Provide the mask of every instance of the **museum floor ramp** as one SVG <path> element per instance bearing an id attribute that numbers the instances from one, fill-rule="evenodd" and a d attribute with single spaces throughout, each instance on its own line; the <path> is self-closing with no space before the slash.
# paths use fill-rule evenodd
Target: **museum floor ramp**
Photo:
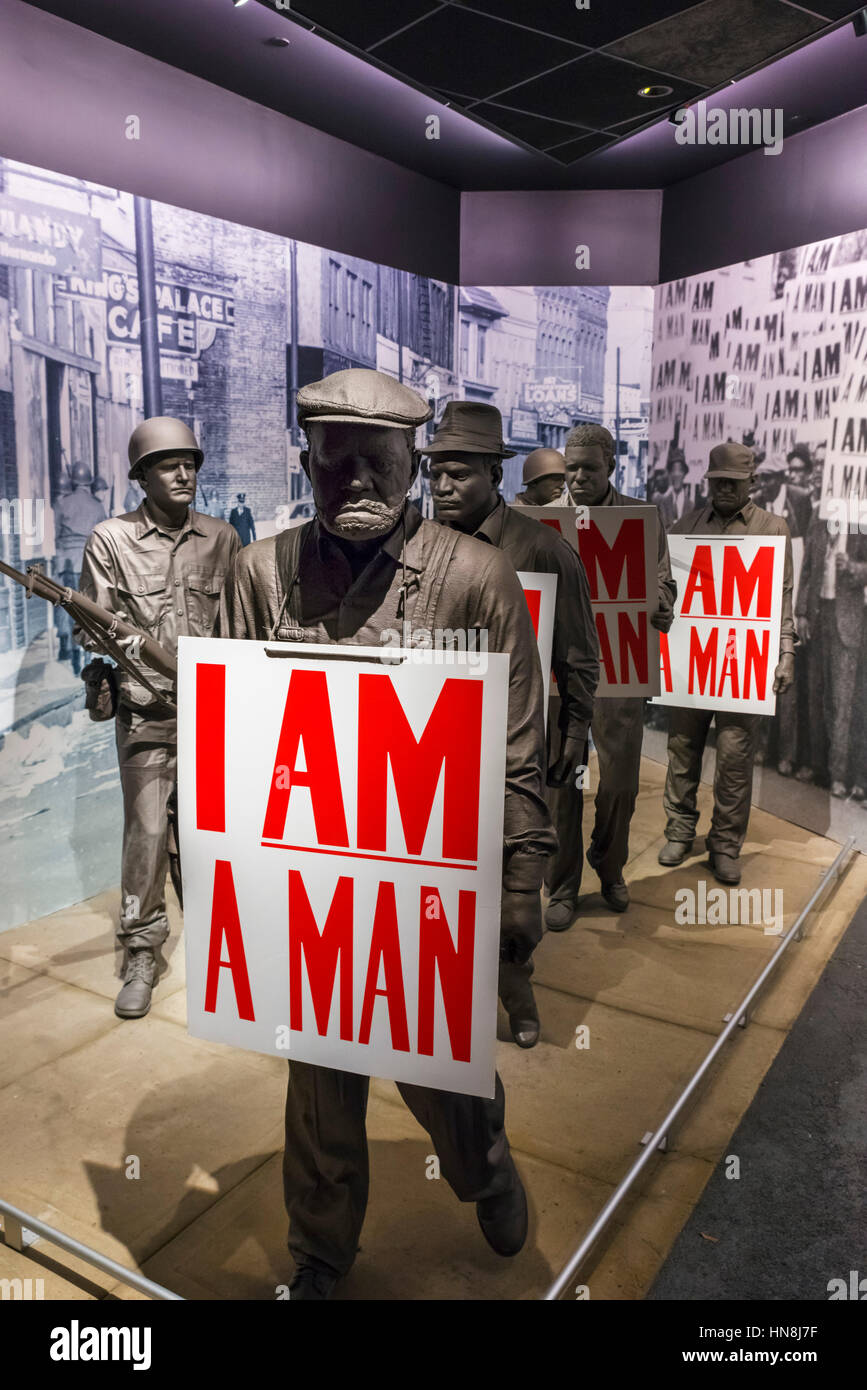
<path id="1" fill-rule="evenodd" d="M 840 845 L 754 808 L 743 856 L 743 887 L 769 890 L 765 920 L 715 922 L 706 901 L 713 887 L 702 838 L 681 868 L 665 872 L 656 861 L 663 836 L 662 765 L 644 758 L 627 874 L 633 904 L 623 916 L 606 909 L 595 874 L 587 868 L 580 914 L 570 931 L 546 935 L 537 953 L 536 985 L 543 1026 L 541 1043 L 528 1053 L 511 1044 L 502 1016 L 497 1061 L 507 1091 L 507 1128 L 530 1199 L 529 1242 L 517 1259 L 500 1259 L 483 1242 L 472 1205 L 460 1205 L 436 1170 L 429 1141 L 388 1082 L 373 1082 L 369 1110 L 371 1200 L 356 1265 L 334 1296 L 354 1300 L 533 1299 L 541 1298 L 632 1164 L 644 1134 L 656 1128 L 720 1033 L 726 1013 L 736 1008 L 838 854 Z M 187 1036 L 179 912 L 173 905 L 167 968 L 146 1019 L 122 1023 L 112 1012 L 118 985 L 112 933 L 118 894 L 113 890 L 0 935 L 0 1197 L 188 1299 L 255 1300 L 280 1298 L 293 1273 L 285 1242 L 280 1163 L 286 1063 Z M 800 940 L 794 940 L 743 1030 L 737 1028 L 663 1154 L 656 1155 L 579 1275 L 590 1300 L 644 1298 L 813 991 L 867 889 L 867 858 L 856 853 Z M 40 1279 L 45 1300 L 142 1297 L 82 1261 L 26 1234 L 23 1252 L 0 1241 L 0 1279 Z M 742 1221 L 746 1251 L 748 1211 L 729 1214 L 729 1237 Z M 707 826 L 711 789 L 701 785 L 702 832 Z"/>

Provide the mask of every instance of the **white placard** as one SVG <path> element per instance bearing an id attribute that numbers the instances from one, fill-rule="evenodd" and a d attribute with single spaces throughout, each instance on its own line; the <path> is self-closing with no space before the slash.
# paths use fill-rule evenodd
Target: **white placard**
<path id="1" fill-rule="evenodd" d="M 189 1030 L 193 1035 L 305 1062 L 479 1096 L 493 1097 L 509 663 L 505 654 L 392 650 L 182 637 L 179 644 L 179 816 L 184 896 Z"/>
<path id="2" fill-rule="evenodd" d="M 685 535 L 668 534 L 672 570 L 678 590 L 673 626 L 661 641 L 662 693 L 655 703 L 695 708 L 773 715 L 776 699 L 773 690 L 774 672 L 779 659 L 783 577 L 786 538 L 782 536 L 755 536 Z"/>
<path id="3" fill-rule="evenodd" d="M 517 576 L 523 588 L 536 637 L 544 684 L 544 702 L 546 726 L 549 695 L 550 691 L 555 607 L 556 603 L 557 575 L 552 573 L 518 571 Z"/>
<path id="4" fill-rule="evenodd" d="M 638 503 L 629 507 L 521 508 L 522 512 L 555 529 L 578 551 L 585 566 L 600 647 L 600 678 L 595 697 L 642 696 L 659 694 L 659 634 L 649 620 L 658 607 L 658 539 L 659 515 L 656 506 Z"/>

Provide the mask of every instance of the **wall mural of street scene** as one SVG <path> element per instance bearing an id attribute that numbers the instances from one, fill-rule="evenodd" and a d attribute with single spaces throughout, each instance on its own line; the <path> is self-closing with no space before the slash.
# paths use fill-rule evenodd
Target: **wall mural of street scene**
<path id="1" fill-rule="evenodd" d="M 867 686 L 867 232 L 861 231 L 659 286 L 656 292 L 648 493 L 669 525 L 704 499 L 703 479 L 710 447 L 725 439 L 753 446 L 758 464 L 755 502 L 786 518 L 793 541 L 795 620 L 799 635 L 794 686 L 778 699 L 776 717 L 765 721 L 759 759 L 765 764 L 753 795 L 766 808 L 825 834 L 833 821 L 836 839 L 852 833 L 860 845 L 867 843 L 867 738 L 861 712 Z M 649 722 L 661 724 L 663 716 L 653 711 Z"/>
<path id="2" fill-rule="evenodd" d="M 372 367 L 402 380 L 435 408 L 427 437 L 452 399 L 487 401 L 501 409 L 508 448 L 503 490 L 510 501 L 520 489 L 524 457 L 541 444 L 560 448 L 576 421 L 601 421 L 618 439 L 617 488 L 643 497 L 647 476 L 654 291 L 643 287 L 459 287 L 0 158 L 0 556 L 19 570 L 35 564 L 62 584 L 77 587 L 85 539 L 99 520 L 137 508 L 143 495 L 128 479 L 127 442 L 149 399 L 191 426 L 204 452 L 195 506 L 234 525 L 243 545 L 296 523 L 313 513 L 293 408 L 297 388 L 345 367 Z M 92 723 L 84 707 L 81 658 L 67 615 L 0 576 L 0 838 L 5 868 L 0 930 L 87 898 L 116 882 L 122 817 L 112 722 Z M 142 353 L 140 286 L 156 296 L 159 355 Z M 413 498 L 426 516 L 432 512 L 422 477 Z"/>

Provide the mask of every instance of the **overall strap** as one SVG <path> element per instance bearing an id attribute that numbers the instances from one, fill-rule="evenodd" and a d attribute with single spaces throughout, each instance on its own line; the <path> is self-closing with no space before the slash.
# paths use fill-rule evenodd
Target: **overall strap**
<path id="1" fill-rule="evenodd" d="M 433 523 L 422 523 L 429 527 L 424 549 L 425 565 L 420 577 L 420 581 L 413 608 L 413 624 L 418 627 L 433 630 L 438 602 L 447 571 L 461 533 Z"/>
<path id="2" fill-rule="evenodd" d="M 309 520 L 300 526 L 289 528 L 277 534 L 275 546 L 275 562 L 276 616 L 267 640 L 275 640 L 278 629 L 285 623 L 299 628 L 301 619 L 300 606 L 296 593 L 301 555 L 314 523 Z"/>

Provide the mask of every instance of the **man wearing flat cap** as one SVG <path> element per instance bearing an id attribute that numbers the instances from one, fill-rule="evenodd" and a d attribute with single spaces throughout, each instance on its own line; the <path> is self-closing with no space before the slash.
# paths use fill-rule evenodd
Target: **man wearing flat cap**
<path id="1" fill-rule="evenodd" d="M 661 865 L 679 865 L 691 852 L 698 819 L 697 797 L 704 749 L 712 720 L 716 722 L 716 761 L 713 817 L 706 841 L 712 873 L 723 884 L 737 884 L 741 877 L 739 857 L 749 821 L 754 760 L 761 715 L 737 712 L 673 707 L 669 708 L 668 768 L 663 799 L 667 815 L 666 842 L 658 857 Z M 672 525 L 671 533 L 695 535 L 769 535 L 786 537 L 779 661 L 775 670 L 773 690 L 777 695 L 787 690 L 794 680 L 794 651 L 797 640 L 793 618 L 793 569 L 791 540 L 787 521 L 756 505 L 749 497 L 756 478 L 753 449 L 731 442 L 717 445 L 711 451 L 707 475 L 711 500 Z"/>
<path id="2" fill-rule="evenodd" d="M 138 424 L 129 441 L 129 480 L 142 486 L 146 497 L 135 510 L 98 523 L 85 546 L 79 591 L 137 626 L 174 654 L 180 635 L 212 636 L 222 586 L 239 544 L 235 530 L 226 523 L 192 510 L 203 453 L 191 429 L 180 419 L 159 416 Z M 140 1018 L 149 1011 L 157 964 L 155 953 L 169 934 L 165 893 L 166 874 L 169 869 L 180 896 L 179 868 L 167 811 L 176 782 L 177 734 L 175 713 L 161 704 L 160 694 L 170 694 L 170 682 L 149 671 L 143 685 L 125 670 L 119 670 L 116 739 L 124 809 L 119 942 L 125 949 L 124 984 L 116 1000 L 115 1013 L 123 1019 Z M 85 647 L 93 645 L 83 632 L 76 630 L 76 639 Z"/>
<path id="3" fill-rule="evenodd" d="M 544 506 L 571 506 L 566 484 L 566 470 L 564 456 L 552 448 L 544 447 L 533 450 L 525 459 L 522 472 L 524 491 L 516 495 L 514 505 L 533 507 Z M 503 456 L 512 456 L 514 451 L 509 451 Z"/>
<path id="4" fill-rule="evenodd" d="M 368 369 L 350 369 L 303 387 L 297 394 L 298 418 L 309 443 L 300 460 L 311 482 L 316 512 L 314 520 L 244 548 L 238 556 L 221 607 L 220 632 L 227 637 L 375 646 L 406 622 L 418 629 L 487 630 L 489 649 L 510 654 L 500 953 L 525 961 L 541 935 L 540 892 L 542 862 L 556 842 L 544 798 L 542 678 L 531 621 L 515 571 L 498 549 L 426 520 L 406 501 L 419 466 L 414 433 L 433 413 L 415 392 L 390 377 Z M 365 1123 L 369 1078 L 291 1060 L 287 1098 L 284 1190 L 290 1219 L 289 1248 L 298 1266 L 290 1290 L 291 1299 L 325 1299 L 354 1261 L 368 1199 L 368 1160 Z M 498 1076 L 493 1100 L 398 1083 L 400 1095 L 432 1138 L 445 1177 L 461 1201 L 475 1201 L 482 1232 L 498 1254 L 515 1255 L 527 1237 L 526 1197 L 505 1136 L 505 1092 Z"/>
<path id="5" fill-rule="evenodd" d="M 433 439 L 423 452 L 429 456 L 428 470 L 436 520 L 503 551 L 516 571 L 557 575 L 552 656 L 552 665 L 560 694 L 560 751 L 548 774 L 548 785 L 560 787 L 575 780 L 577 769 L 586 763 L 588 732 L 599 675 L 598 643 L 586 574 L 578 554 L 556 531 L 506 505 L 499 491 L 503 458 L 513 456 L 503 443 L 501 412 L 488 403 L 449 402 Z M 508 1015 L 513 1037 L 520 1047 L 532 1047 L 539 1038 L 539 1020 L 531 984 L 532 962 L 501 961 L 499 995 Z"/>

